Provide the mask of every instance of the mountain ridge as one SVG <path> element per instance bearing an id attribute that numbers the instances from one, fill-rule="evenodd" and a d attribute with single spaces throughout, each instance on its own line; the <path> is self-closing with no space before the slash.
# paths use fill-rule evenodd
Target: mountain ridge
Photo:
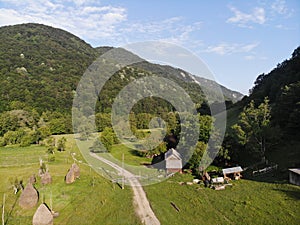
<path id="1" fill-rule="evenodd" d="M 68 32 L 61 29 L 39 24 L 31 23 L 15 25 L 0 27 L 0 36 L 1 40 L 0 47 L 0 69 L 1 86 L 3 87 L 0 91 L 0 112 L 20 108 L 26 108 L 36 109 L 40 114 L 44 111 L 58 111 L 69 114 L 72 106 L 72 99 L 80 78 L 89 65 L 100 55 L 114 48 L 106 46 L 94 48 L 83 40 Z M 201 104 L 203 97 L 203 92 L 196 87 L 195 78 L 183 70 L 169 66 L 158 65 L 143 61 L 137 65 L 137 68 L 153 73 L 160 73 L 167 77 L 172 79 L 189 89 L 192 96 Z M 226 99 L 234 101 L 239 100 L 227 93 Z M 181 74 L 185 72 L 186 76 L 185 80 Z"/>

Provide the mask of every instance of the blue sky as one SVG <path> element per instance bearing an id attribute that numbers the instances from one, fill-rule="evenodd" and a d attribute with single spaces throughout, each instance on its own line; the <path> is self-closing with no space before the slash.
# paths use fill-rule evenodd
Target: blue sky
<path id="1" fill-rule="evenodd" d="M 35 0 L 0 0 L 0 26 L 31 22 L 41 23 L 64 29 L 78 36 L 95 47 L 104 45 L 113 46 L 122 46 L 134 42 L 154 40 L 161 40 L 176 44 L 188 49 L 202 59 L 214 74 L 216 81 L 229 88 L 247 94 L 257 76 L 262 73 L 267 73 L 279 63 L 290 57 L 291 53 L 300 43 L 300 1 L 296 0 L 254 1 L 197 1 L 153 0 L 149 1 L 127 0 L 98 1 L 92 0 L 47 0 L 43 1 Z"/>

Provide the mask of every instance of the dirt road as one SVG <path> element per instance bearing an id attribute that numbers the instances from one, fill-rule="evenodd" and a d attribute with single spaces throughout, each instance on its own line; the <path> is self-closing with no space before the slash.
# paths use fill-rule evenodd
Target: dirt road
<path id="1" fill-rule="evenodd" d="M 148 225 L 160 225 L 159 221 L 155 215 L 150 205 L 142 186 L 139 181 L 134 174 L 133 174 L 114 163 L 94 153 L 90 153 L 91 156 L 107 164 L 112 167 L 121 174 L 122 174 L 129 183 L 133 190 L 134 196 L 133 200 L 134 202 L 135 210 L 137 214 L 140 218 L 143 224 Z"/>

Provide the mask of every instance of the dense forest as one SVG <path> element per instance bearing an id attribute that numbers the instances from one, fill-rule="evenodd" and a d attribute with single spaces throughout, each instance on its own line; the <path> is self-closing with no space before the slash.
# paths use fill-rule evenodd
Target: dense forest
<path id="1" fill-rule="evenodd" d="M 292 162 L 288 166 L 300 166 L 298 147 L 299 149 L 300 126 L 300 46 L 292 54 L 290 58 L 277 65 L 272 71 L 267 74 L 262 74 L 258 76 L 250 92 L 249 96 L 245 96 L 242 100 L 233 105 L 228 111 L 228 120 L 227 135 L 222 146 L 230 150 L 231 158 L 239 162 L 243 161 L 254 162 L 261 159 L 261 157 L 275 156 L 276 151 L 281 152 L 281 158 L 274 159 L 279 163 L 288 161 Z"/>
<path id="2" fill-rule="evenodd" d="M 2 144 L 22 143 L 20 136 L 24 136 L 26 132 L 38 131 L 42 127 L 46 127 L 48 134 L 72 133 L 71 111 L 73 99 L 78 83 L 88 66 L 100 55 L 112 49 L 112 47 L 102 47 L 94 48 L 79 38 L 63 30 L 39 24 L 30 24 L 17 25 L 1 27 L 0 38 L 0 83 L 1 87 L 0 94 L 0 135 Z M 189 76 L 185 79 L 179 74 L 187 72 L 168 66 L 162 66 L 144 61 L 136 65 L 127 66 L 116 73 L 107 83 L 99 96 L 96 109 L 97 118 L 105 117 L 111 110 L 111 105 L 117 93 L 133 79 L 154 74 L 161 75 L 173 80 L 181 86 L 189 93 L 199 110 L 204 109 L 209 114 L 205 98 L 201 89 Z M 173 108 L 167 101 L 152 97 L 140 102 L 134 107 L 133 112 L 140 118 L 137 114 L 146 112 L 152 114 L 173 112 Z M 232 92 L 224 87 L 222 87 L 226 92 L 226 98 L 229 103 L 237 101 L 242 95 L 237 92 Z M 127 56 L 138 57 L 128 52 Z M 8 134 L 16 137 L 8 139 Z M 212 80 L 209 85 L 216 85 Z M 26 141 L 34 143 L 38 140 Z M 137 124 L 145 124 L 144 121 Z M 213 86 L 211 92 L 213 96 Z"/>
<path id="3" fill-rule="evenodd" d="M 93 61 L 100 55 L 111 49 L 110 47 L 105 47 L 93 48 L 82 40 L 75 36 L 63 30 L 39 24 L 24 24 L 20 25 L 1 27 L 0 38 L 1 38 L 0 49 L 0 61 L 1 69 L 0 74 L 1 78 L 0 109 L 1 112 L 18 108 L 25 107 L 36 110 L 40 113 L 47 111 L 57 111 L 63 113 L 70 113 L 70 109 L 72 104 L 72 99 L 78 83 L 84 72 Z M 191 89 L 194 96 L 199 95 L 199 90 L 192 87 L 196 85 L 188 80 L 180 79 L 178 75 L 184 71 L 170 67 L 152 64 L 145 61 L 132 70 L 128 68 L 124 70 L 126 78 L 135 77 L 142 70 L 152 73 L 164 73 L 176 81 L 178 81 L 187 88 Z M 228 93 L 227 100 L 237 101 L 242 95 L 237 92 L 231 92 L 227 89 Z M 121 79 L 115 79 L 114 86 L 120 86 Z M 237 95 L 236 100 L 233 96 Z"/>

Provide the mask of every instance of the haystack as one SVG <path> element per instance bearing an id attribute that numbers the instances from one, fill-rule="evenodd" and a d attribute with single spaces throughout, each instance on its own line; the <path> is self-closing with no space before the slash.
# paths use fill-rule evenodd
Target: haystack
<path id="1" fill-rule="evenodd" d="M 28 183 L 24 190 L 23 191 L 20 197 L 19 201 L 19 205 L 24 209 L 29 209 L 33 207 L 37 204 L 38 200 L 38 193 L 36 189 L 35 189 L 31 183 Z"/>
<path id="2" fill-rule="evenodd" d="M 44 204 L 41 204 L 36 211 L 33 217 L 32 225 L 53 225 L 53 216 L 51 212 L 48 207 Z"/>
<path id="3" fill-rule="evenodd" d="M 52 183 L 52 178 L 49 172 L 48 171 L 44 173 L 41 177 L 41 183 L 44 185 Z"/>
<path id="4" fill-rule="evenodd" d="M 75 179 L 79 178 L 80 176 L 80 170 L 79 166 L 75 163 L 73 163 L 71 167 L 72 171 L 73 169 Z"/>
<path id="5" fill-rule="evenodd" d="M 34 173 L 29 179 L 29 183 L 34 184 L 36 183 L 36 178 Z"/>
<path id="6" fill-rule="evenodd" d="M 68 172 L 65 178 L 65 182 L 68 184 L 73 183 L 75 181 L 75 177 L 73 169 L 71 168 Z"/>

